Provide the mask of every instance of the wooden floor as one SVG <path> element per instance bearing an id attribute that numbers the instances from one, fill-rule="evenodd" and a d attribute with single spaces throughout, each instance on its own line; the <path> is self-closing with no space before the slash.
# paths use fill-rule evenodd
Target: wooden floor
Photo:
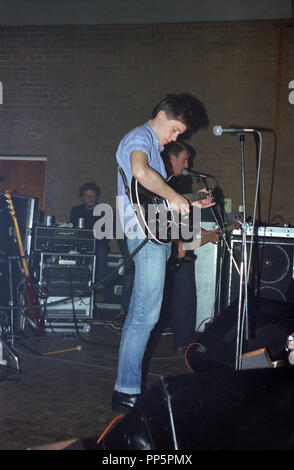
<path id="1" fill-rule="evenodd" d="M 116 416 L 111 410 L 111 399 L 116 373 L 119 343 L 122 329 L 122 321 L 118 316 L 118 311 L 102 310 L 98 308 L 94 313 L 90 331 L 84 333 L 75 331 L 46 333 L 42 338 L 21 333 L 13 339 L 13 350 L 19 362 L 20 371 L 16 369 L 16 362 L 10 354 L 4 353 L 4 359 L 8 359 L 7 365 L 0 365 L 0 405 L 1 409 L 0 430 L 0 450 L 25 450 L 44 446 L 73 439 L 96 441 Z M 185 361 L 185 356 L 172 350 L 172 336 L 168 332 L 160 336 L 149 363 L 147 384 L 149 389 L 161 376 L 169 376 L 191 373 Z M 11 347 L 11 338 L 8 343 Z"/>

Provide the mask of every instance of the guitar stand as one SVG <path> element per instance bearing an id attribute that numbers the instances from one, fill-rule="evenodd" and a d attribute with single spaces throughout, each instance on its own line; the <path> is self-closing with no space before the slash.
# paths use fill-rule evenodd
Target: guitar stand
<path id="1" fill-rule="evenodd" d="M 12 350 L 14 343 L 14 316 L 13 285 L 12 280 L 13 282 L 12 267 L 12 259 L 18 259 L 18 257 L 8 257 L 9 271 L 9 286 L 10 298 L 9 302 L 10 308 L 10 339 L 11 347 L 8 346 L 7 342 L 4 341 L 3 336 L 2 327 L 0 324 L 0 365 L 6 366 L 8 361 L 4 359 L 3 356 L 4 349 L 6 349 L 10 355 L 14 360 L 16 364 L 16 368 L 20 373 L 20 365 L 19 360 L 16 354 Z"/>
<path id="2" fill-rule="evenodd" d="M 16 364 L 16 368 L 20 373 L 20 366 L 18 357 L 16 355 L 3 339 L 2 335 L 2 331 L 0 334 L 0 366 L 7 366 L 7 361 L 8 360 L 4 359 L 3 354 L 4 349 L 6 349 L 8 352 L 13 358 Z M 0 326 L 0 330 L 2 330 L 2 329 Z"/>
<path id="3" fill-rule="evenodd" d="M 2 327 L 0 326 L 0 357 L 0 365 L 2 366 L 6 366 L 7 364 L 7 360 L 4 359 L 3 354 L 3 350 L 5 346 L 6 348 L 6 342 L 5 344 L 2 338 Z"/>

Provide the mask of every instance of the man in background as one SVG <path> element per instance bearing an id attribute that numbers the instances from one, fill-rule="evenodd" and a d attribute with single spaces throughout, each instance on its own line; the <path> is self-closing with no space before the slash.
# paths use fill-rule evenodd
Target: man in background
<path id="1" fill-rule="evenodd" d="M 82 204 L 76 206 L 71 209 L 70 216 L 70 221 L 74 227 L 79 227 L 79 219 L 82 218 L 84 222 L 84 228 L 89 230 L 93 229 L 95 222 L 100 218 L 93 215 L 94 208 L 98 202 L 100 191 L 99 187 L 94 182 L 86 182 L 79 190 L 79 194 Z M 100 283 L 96 288 L 105 288 L 106 286 L 103 281 L 107 275 L 107 258 L 109 251 L 109 244 L 108 240 L 104 238 L 105 239 L 95 239 L 96 245 L 96 264 L 95 283 Z"/>
<path id="2" fill-rule="evenodd" d="M 164 302 L 164 309 L 167 311 L 162 314 L 168 313 L 171 316 L 173 333 L 173 348 L 179 352 L 184 351 L 193 342 L 196 326 L 197 299 L 195 273 L 195 261 L 196 257 L 193 250 L 185 250 L 182 240 L 173 240 L 171 248 L 171 256 L 168 262 L 167 267 Z M 168 184 L 180 194 L 192 193 L 190 181 L 190 178 L 182 175 L 184 169 L 189 169 L 191 156 L 189 146 L 181 142 L 173 142 L 166 147 L 162 155 L 169 180 Z M 217 244 L 218 238 L 216 231 L 210 231 L 215 233 L 212 242 Z M 201 229 L 202 236 L 211 232 Z"/>

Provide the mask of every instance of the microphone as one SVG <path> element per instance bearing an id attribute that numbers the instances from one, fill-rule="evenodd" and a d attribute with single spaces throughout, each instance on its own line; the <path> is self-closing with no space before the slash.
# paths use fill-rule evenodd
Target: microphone
<path id="1" fill-rule="evenodd" d="M 214 178 L 214 176 L 208 174 L 200 173 L 197 172 L 193 170 L 189 169 L 185 169 L 182 171 L 182 175 L 185 176 L 190 175 L 196 177 L 209 178 Z"/>
<path id="2" fill-rule="evenodd" d="M 226 132 L 227 133 L 237 133 L 252 132 L 256 132 L 256 130 L 254 129 L 249 129 L 243 128 L 237 129 L 239 128 L 233 128 L 225 129 L 220 126 L 214 126 L 213 130 L 213 134 L 216 136 L 219 136 Z"/>

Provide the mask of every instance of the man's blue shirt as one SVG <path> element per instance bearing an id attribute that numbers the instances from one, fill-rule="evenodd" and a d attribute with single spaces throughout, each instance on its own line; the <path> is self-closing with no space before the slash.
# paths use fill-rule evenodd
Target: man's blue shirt
<path id="1" fill-rule="evenodd" d="M 164 147 L 160 146 L 158 137 L 149 125 L 146 122 L 145 124 L 132 130 L 124 136 L 119 145 L 116 156 L 117 162 L 124 172 L 126 177 L 128 186 L 130 186 L 132 175 L 130 157 L 131 152 L 135 150 L 143 151 L 147 155 L 149 166 L 159 173 L 165 180 L 166 176 L 166 172 L 164 163 L 161 157 L 161 153 Z M 119 172 L 118 175 L 118 195 L 124 198 L 123 208 L 119 206 L 119 214 L 122 227 L 125 228 L 127 223 L 135 216 L 130 215 L 130 210 L 126 215 L 126 209 L 130 207 L 130 202 L 125 192 L 125 187 Z"/>

